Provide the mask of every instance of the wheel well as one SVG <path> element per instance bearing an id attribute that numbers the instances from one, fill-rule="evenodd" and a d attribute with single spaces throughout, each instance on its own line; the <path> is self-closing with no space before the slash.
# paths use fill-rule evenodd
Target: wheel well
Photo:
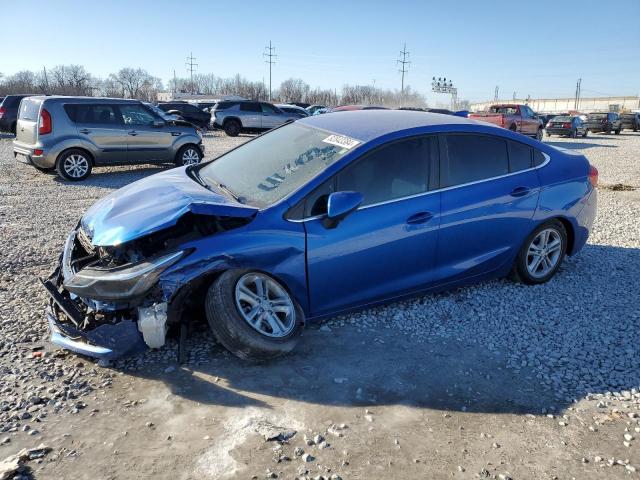
<path id="1" fill-rule="evenodd" d="M 87 149 L 80 147 L 71 147 L 65 149 L 60 153 L 56 159 L 56 164 L 62 155 L 71 150 L 78 150 L 82 151 L 87 154 L 88 157 L 92 164 L 92 166 L 95 166 L 95 161 L 93 155 Z"/>
<path id="2" fill-rule="evenodd" d="M 556 217 L 556 221 L 557 220 L 561 222 L 565 228 L 567 235 L 567 254 L 570 255 L 574 252 L 573 251 L 575 240 L 575 235 L 574 228 L 570 221 L 565 218 L 561 217 Z"/>
<path id="3" fill-rule="evenodd" d="M 223 120 L 223 128 L 228 122 L 233 121 L 237 122 L 242 128 L 242 123 L 238 117 L 228 117 Z"/>

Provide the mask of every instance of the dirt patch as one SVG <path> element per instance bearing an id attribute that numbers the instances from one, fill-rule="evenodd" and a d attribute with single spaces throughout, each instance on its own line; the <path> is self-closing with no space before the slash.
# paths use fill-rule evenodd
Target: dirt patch
<path id="1" fill-rule="evenodd" d="M 615 183 L 617 184 L 607 185 L 600 185 L 597 187 L 604 190 L 617 191 L 632 191 L 636 190 L 636 187 L 620 183 Z"/>

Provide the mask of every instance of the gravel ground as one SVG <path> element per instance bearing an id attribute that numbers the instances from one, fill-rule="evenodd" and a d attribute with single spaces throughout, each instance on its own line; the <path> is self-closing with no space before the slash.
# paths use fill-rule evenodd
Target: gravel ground
<path id="1" fill-rule="evenodd" d="M 203 446 L 197 455 L 192 451 L 181 452 L 179 472 L 172 477 L 155 463 L 158 478 L 217 478 L 241 470 L 244 478 L 267 478 L 339 474 L 344 478 L 366 478 L 383 473 L 367 455 L 380 454 L 388 478 L 415 478 L 428 467 L 417 458 L 407 458 L 408 466 L 393 468 L 400 443 L 385 447 L 362 440 L 366 435 L 385 434 L 424 445 L 425 437 L 411 437 L 434 408 L 457 420 L 464 414 L 468 432 L 476 425 L 486 444 L 488 425 L 508 433 L 510 425 L 527 425 L 519 438 L 514 432 L 512 457 L 502 456 L 486 464 L 487 451 L 463 454 L 467 466 L 455 464 L 446 444 L 422 453 L 440 458 L 439 469 L 429 478 L 509 478 L 611 478 L 634 473 L 640 462 L 636 437 L 640 436 L 640 298 L 635 283 L 640 266 L 640 135 L 626 132 L 621 136 L 592 135 L 585 139 L 544 139 L 548 143 L 581 151 L 600 170 L 599 214 L 588 244 L 578 256 L 567 259 L 556 278 L 544 285 L 529 287 L 502 280 L 398 303 L 334 319 L 306 336 L 301 349 L 324 351 L 322 359 L 300 353 L 303 362 L 320 361 L 330 377 L 323 397 L 308 385 L 290 396 L 279 372 L 284 364 L 256 369 L 253 387 L 238 379 L 239 389 L 260 390 L 260 399 L 250 404 L 273 404 L 266 410 L 237 410 L 237 402 L 218 403 L 220 446 L 225 452 Z M 40 457 L 32 462 L 34 470 L 22 469 L 24 479 L 41 471 L 44 479 L 83 471 L 90 462 L 116 472 L 99 478 L 133 478 L 133 471 L 121 470 L 124 460 L 102 462 L 100 442 L 91 448 L 92 416 L 138 405 L 140 419 L 155 417 L 135 400 L 184 370 L 175 366 L 176 344 L 173 340 L 163 349 L 118 362 L 113 368 L 100 368 L 91 361 L 53 348 L 48 344 L 43 311 L 46 299 L 36 279 L 51 271 L 66 236 L 86 208 L 113 189 L 166 168 L 150 165 L 99 169 L 83 184 L 70 184 L 13 161 L 10 136 L 0 134 L 0 461 L 20 446 L 34 446 L 43 438 L 56 447 L 47 462 Z M 335 424 L 316 424 L 327 405 L 334 404 L 342 386 L 352 384 L 355 377 L 368 375 L 343 369 L 341 352 L 359 338 L 367 338 L 370 346 L 356 349 L 354 363 L 364 360 L 369 350 L 378 349 L 388 363 L 412 371 L 410 384 L 440 385 L 448 376 L 481 393 L 473 397 L 448 392 L 444 401 L 427 404 L 409 391 L 388 401 L 390 420 L 373 422 L 381 410 L 356 415 L 363 424 L 357 440 L 346 444 Z M 310 434 L 332 435 L 340 449 L 298 444 L 319 457 L 336 460 L 333 472 L 299 473 L 299 450 L 281 453 L 238 434 L 269 417 L 295 429 L 296 421 L 315 428 Z M 223 369 L 229 382 L 246 369 L 218 347 L 206 330 L 196 332 L 190 341 L 189 378 Z M 443 365 L 462 371 L 460 379 L 451 372 L 437 371 L 422 379 L 411 361 L 432 362 L 457 350 L 459 363 L 478 357 L 477 366 Z M 207 158 L 214 157 L 250 138 L 206 135 Z M 377 405 L 366 393 L 394 381 L 371 377 L 354 391 L 350 405 Z M 413 407 L 421 419 L 405 429 L 398 420 L 402 404 Z M 392 342 L 406 342 L 406 350 L 435 352 L 432 358 L 405 357 L 390 346 Z M 190 394 L 193 382 L 170 389 L 199 407 L 209 402 Z M 84 440 L 65 440 L 69 417 L 86 426 L 73 434 Z M 295 458 L 295 468 L 283 460 L 265 466 L 259 453 Z M 572 449 L 558 458 L 548 453 L 549 443 Z M 262 376 L 281 388 L 261 387 Z M 99 424 L 108 433 L 113 416 Z M 345 411 L 333 410 L 330 419 L 338 419 Z M 351 449 L 351 463 L 339 457 Z M 517 461 L 539 454 L 525 466 Z M 82 467 L 71 459 L 85 455 Z M 583 429 L 565 436 L 574 424 Z M 510 413 L 509 422 L 503 419 L 496 412 Z M 277 443 L 288 450 L 288 442 Z"/>

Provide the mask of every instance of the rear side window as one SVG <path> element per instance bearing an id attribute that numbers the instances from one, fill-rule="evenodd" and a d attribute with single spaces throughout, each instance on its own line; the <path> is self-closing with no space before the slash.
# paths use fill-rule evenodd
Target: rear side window
<path id="1" fill-rule="evenodd" d="M 539 151 L 534 149 L 533 152 L 533 156 L 534 166 L 536 167 L 541 165 L 546 161 L 546 157 L 544 156 L 542 152 Z"/>
<path id="2" fill-rule="evenodd" d="M 41 102 L 33 99 L 25 98 L 20 105 L 19 115 L 19 119 L 29 120 L 33 121 L 37 120 L 39 112 Z"/>
<path id="3" fill-rule="evenodd" d="M 429 184 L 429 171 L 431 159 L 437 152 L 437 138 L 427 136 L 398 141 L 379 148 L 353 163 L 340 172 L 337 177 L 337 191 L 356 191 L 361 193 L 364 198 L 362 205 L 369 205 L 410 196 L 426 192 Z"/>
<path id="4" fill-rule="evenodd" d="M 515 172 L 531 168 L 532 164 L 532 148 L 522 143 L 514 141 L 508 141 L 509 153 L 509 172 Z"/>
<path id="5" fill-rule="evenodd" d="M 509 173 L 509 164 L 506 140 L 489 136 L 477 135 L 462 135 L 446 135 L 446 141 L 449 162 L 448 167 L 444 172 L 444 186 L 454 186 L 499 176 Z"/>
<path id="6" fill-rule="evenodd" d="M 223 102 L 219 102 L 214 106 L 214 110 L 225 110 L 229 108 L 238 104 L 238 102 L 231 102 L 225 101 Z"/>
<path id="7" fill-rule="evenodd" d="M 259 103 L 253 102 L 242 102 L 240 108 L 241 111 L 252 112 L 260 112 L 262 111 Z"/>
<path id="8" fill-rule="evenodd" d="M 85 124 L 99 124 L 112 125 L 121 123 L 112 105 L 102 104 L 66 104 L 64 108 L 70 119 L 76 123 Z"/>

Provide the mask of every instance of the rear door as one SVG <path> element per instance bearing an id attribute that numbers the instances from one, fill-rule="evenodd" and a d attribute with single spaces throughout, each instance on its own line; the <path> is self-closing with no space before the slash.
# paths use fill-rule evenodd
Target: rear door
<path id="1" fill-rule="evenodd" d="M 38 122 L 42 100 L 28 97 L 23 99 L 20 104 L 16 128 L 16 141 L 25 145 L 32 145 L 36 143 L 38 138 Z"/>
<path id="2" fill-rule="evenodd" d="M 391 297 L 426 287 L 431 283 L 437 242 L 440 206 L 440 192 L 429 192 L 438 176 L 437 169 L 438 144 L 436 136 L 422 136 L 397 141 L 383 146 L 353 162 L 310 195 L 306 206 L 307 262 L 311 309 L 314 314 L 331 312 Z M 323 215 L 326 211 L 327 195 L 334 191 L 359 191 L 365 199 L 359 209 L 346 217 L 336 228 L 328 229 L 323 224 Z"/>
<path id="3" fill-rule="evenodd" d="M 444 283 L 493 271 L 511 260 L 532 228 L 532 218 L 536 209 L 540 186 L 536 170 L 532 168 L 533 149 L 525 144 L 496 136 L 476 134 L 447 134 L 442 137 L 442 152 L 441 175 L 443 187 L 441 198 L 441 216 L 435 280 Z"/>
<path id="4" fill-rule="evenodd" d="M 243 128 L 254 128 L 258 129 L 262 128 L 262 110 L 259 102 L 240 102 L 240 110 L 241 114 L 240 116 Z"/>
<path id="5" fill-rule="evenodd" d="M 89 151 L 98 152 L 95 159 L 96 163 L 114 163 L 125 162 L 127 158 L 127 140 L 121 118 L 114 105 L 106 103 L 84 103 L 80 104 L 66 104 L 64 108 L 67 114 L 75 124 L 81 141 L 90 144 Z"/>
<path id="6" fill-rule="evenodd" d="M 127 161 L 136 163 L 169 161 L 173 159 L 172 145 L 174 138 L 180 134 L 177 128 L 167 125 L 141 104 L 137 103 L 127 103 L 117 105 L 125 130 L 127 139 Z M 155 126 L 155 122 L 162 122 L 162 126 Z"/>

